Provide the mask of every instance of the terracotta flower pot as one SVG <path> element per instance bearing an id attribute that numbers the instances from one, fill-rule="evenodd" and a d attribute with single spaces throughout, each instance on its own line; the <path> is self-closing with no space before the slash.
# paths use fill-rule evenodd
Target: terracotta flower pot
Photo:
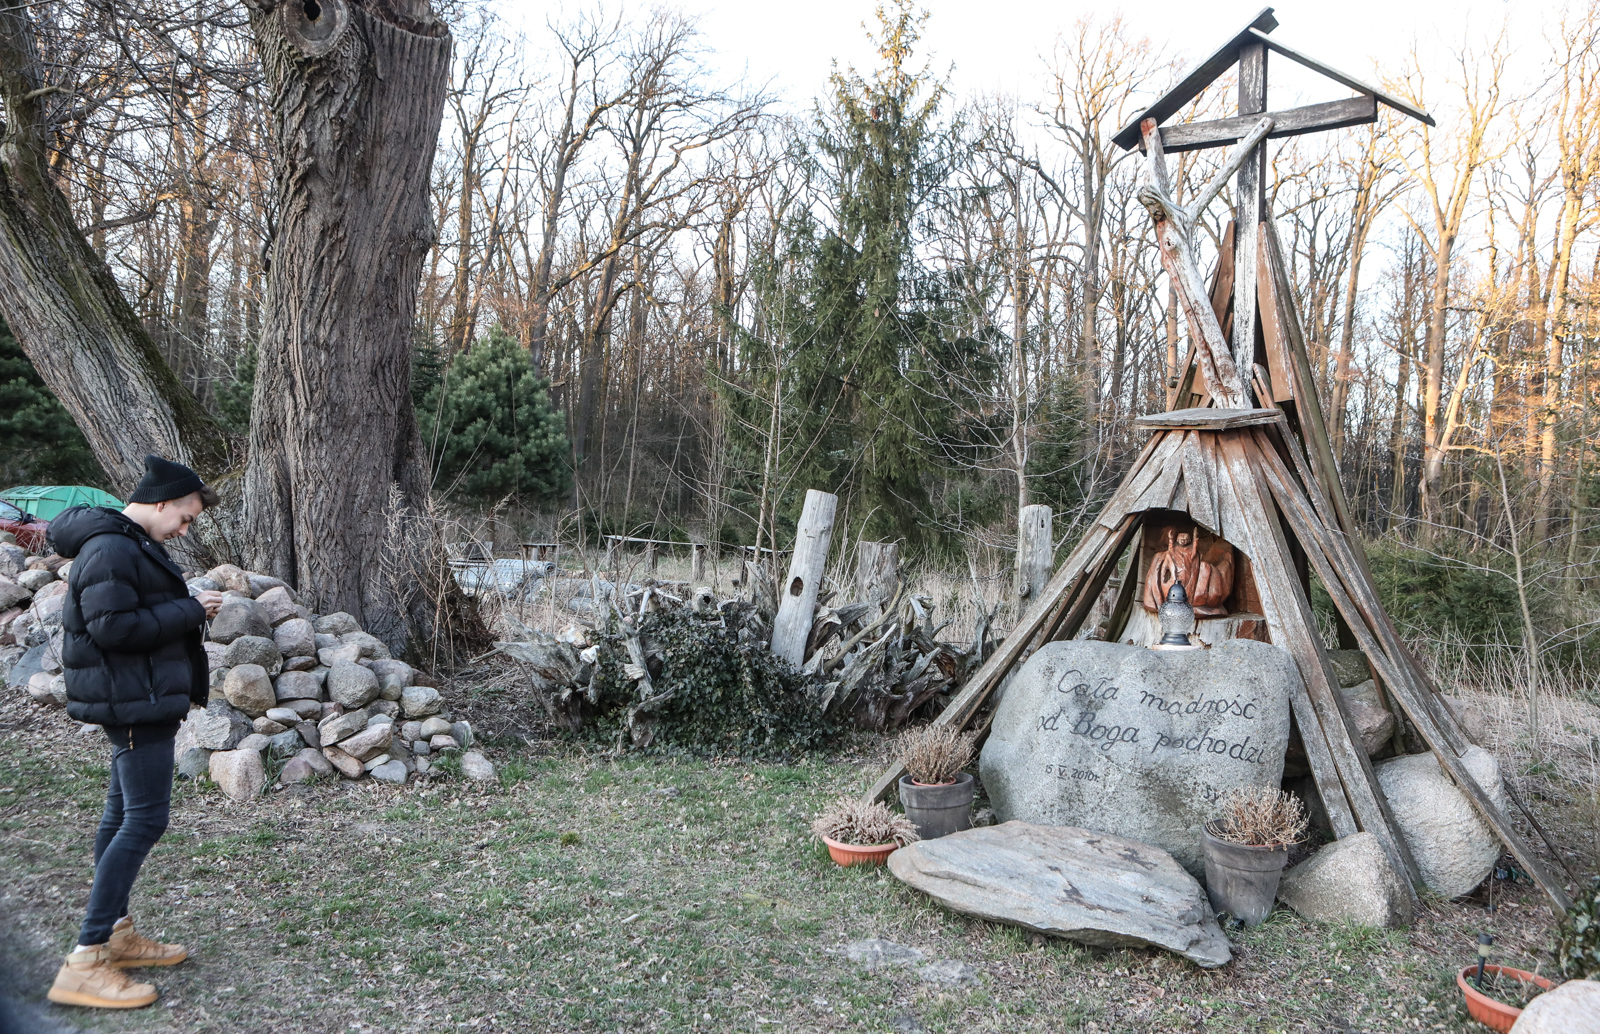
<path id="1" fill-rule="evenodd" d="M 900 846 L 896 841 L 878 845 L 854 845 L 846 844 L 825 836 L 823 840 L 827 846 L 831 857 L 838 865 L 846 867 L 859 864 L 872 865 L 885 865 L 888 856 Z"/>
<path id="2" fill-rule="evenodd" d="M 1457 975 L 1456 982 L 1463 991 L 1469 1013 L 1473 1019 L 1503 1034 L 1508 1034 L 1523 1010 L 1495 999 L 1478 990 L 1472 982 L 1478 968 L 1475 963 L 1463 968 Z M 1496 974 L 1529 982 L 1545 990 L 1551 989 L 1554 985 L 1552 981 L 1525 971 L 1486 963 L 1483 968 L 1485 974 Z"/>

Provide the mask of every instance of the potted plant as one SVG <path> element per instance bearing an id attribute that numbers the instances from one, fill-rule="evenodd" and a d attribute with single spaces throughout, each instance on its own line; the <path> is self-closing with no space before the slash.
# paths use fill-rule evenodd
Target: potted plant
<path id="1" fill-rule="evenodd" d="M 1219 816 L 1202 827 L 1207 891 L 1216 913 L 1226 913 L 1250 928 L 1258 925 L 1270 914 L 1290 847 L 1304 838 L 1308 822 L 1304 807 L 1297 797 L 1269 785 L 1234 789 L 1222 799 Z"/>
<path id="2" fill-rule="evenodd" d="M 860 864 L 881 865 L 894 850 L 919 839 L 914 825 L 904 816 L 892 812 L 887 805 L 879 801 L 865 802 L 849 797 L 841 797 L 825 809 L 813 822 L 812 830 L 827 846 L 831 857 L 840 867 Z"/>
<path id="3" fill-rule="evenodd" d="M 971 809 L 975 788 L 974 776 L 961 770 L 972 762 L 976 738 L 952 727 L 930 726 L 904 731 L 896 741 L 895 753 L 909 773 L 899 780 L 898 791 L 906 816 L 914 823 L 921 840 L 934 839 L 971 827 Z"/>
<path id="4" fill-rule="evenodd" d="M 1480 1023 L 1504 1034 L 1510 1032 L 1525 1007 L 1538 995 L 1554 986 L 1552 981 L 1536 974 L 1504 966 L 1489 964 L 1485 962 L 1492 937 L 1480 935 L 1479 960 L 1457 972 L 1456 981 L 1464 994 L 1469 1014 Z"/>

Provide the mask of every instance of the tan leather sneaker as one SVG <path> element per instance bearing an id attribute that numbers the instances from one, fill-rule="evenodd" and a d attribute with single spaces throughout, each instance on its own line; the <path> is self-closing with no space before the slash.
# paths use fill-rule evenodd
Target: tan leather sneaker
<path id="1" fill-rule="evenodd" d="M 154 985 L 132 981 L 128 975 L 111 963 L 109 945 L 103 944 L 68 955 L 47 995 L 50 1001 L 62 1004 L 99 1008 L 136 1008 L 149 1005 L 157 1000 L 158 994 Z"/>
<path id="2" fill-rule="evenodd" d="M 123 917 L 115 925 L 107 946 L 110 953 L 110 964 L 119 968 L 174 965 L 185 960 L 189 954 L 182 944 L 161 943 L 145 937 L 135 931 L 131 917 Z"/>

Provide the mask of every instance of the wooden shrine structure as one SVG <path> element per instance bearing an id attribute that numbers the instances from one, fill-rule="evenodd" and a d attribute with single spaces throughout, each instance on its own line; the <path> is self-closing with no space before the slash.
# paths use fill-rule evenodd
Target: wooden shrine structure
<path id="1" fill-rule="evenodd" d="M 1192 343 L 1169 410 L 1136 421 L 1152 435 L 1100 515 L 995 653 L 971 677 L 934 724 L 966 729 L 1006 676 L 1044 643 L 1077 637 L 1132 546 L 1104 637 L 1119 642 L 1135 604 L 1144 527 L 1183 518 L 1235 548 L 1263 627 L 1251 631 L 1290 652 L 1303 679 L 1290 703 L 1315 783 L 1336 837 L 1369 830 L 1415 893 L 1422 883 L 1342 696 L 1311 608 L 1308 575 L 1314 571 L 1338 610 L 1340 641 L 1362 651 L 1391 710 L 1401 715 L 1560 913 L 1572 904 L 1563 887 L 1460 760 L 1471 744 L 1456 716 L 1407 647 L 1380 602 L 1362 543 L 1340 484 L 1279 239 L 1265 207 L 1265 140 L 1375 122 L 1379 103 L 1433 126 L 1426 112 L 1270 39 L 1277 22 L 1270 7 L 1113 137 L 1126 150 L 1139 145 L 1146 155 L 1146 176 L 1138 198 L 1151 214 L 1163 265 L 1174 283 Z M 1276 112 L 1266 112 L 1267 57 L 1271 51 L 1358 93 L 1357 97 Z M 1209 289 L 1199 271 L 1194 236 L 1197 219 L 1233 177 L 1238 207 Z M 1231 146 L 1222 168 L 1187 207 L 1174 202 L 1164 154 L 1169 151 Z M 1237 64 L 1239 115 L 1217 121 L 1160 126 Z M 904 769 L 892 764 L 867 793 L 870 800 L 890 794 Z M 1507 793 L 1542 837 L 1544 831 L 1507 783 Z"/>

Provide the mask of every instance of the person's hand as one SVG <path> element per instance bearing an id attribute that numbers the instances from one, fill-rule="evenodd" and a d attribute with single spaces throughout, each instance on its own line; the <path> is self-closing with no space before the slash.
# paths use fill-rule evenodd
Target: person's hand
<path id="1" fill-rule="evenodd" d="M 215 617 L 223 603 L 223 594 L 218 591 L 207 590 L 200 592 L 194 597 L 205 609 L 207 619 Z"/>

